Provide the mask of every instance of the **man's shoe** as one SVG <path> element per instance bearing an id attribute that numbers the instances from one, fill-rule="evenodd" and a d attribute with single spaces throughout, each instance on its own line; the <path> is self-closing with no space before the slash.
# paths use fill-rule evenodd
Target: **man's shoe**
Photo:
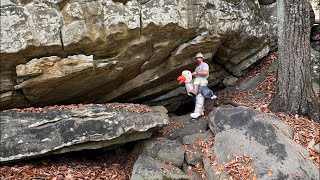
<path id="1" fill-rule="evenodd" d="M 199 113 L 191 113 L 190 116 L 195 119 L 196 118 L 200 117 L 202 115 Z"/>
<path id="2" fill-rule="evenodd" d="M 210 99 L 216 99 L 218 97 L 216 95 L 212 95 Z"/>

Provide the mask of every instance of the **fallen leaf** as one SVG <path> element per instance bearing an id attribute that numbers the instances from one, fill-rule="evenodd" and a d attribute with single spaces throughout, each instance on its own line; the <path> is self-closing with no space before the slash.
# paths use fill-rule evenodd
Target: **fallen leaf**
<path id="1" fill-rule="evenodd" d="M 257 174 L 254 174 L 252 178 L 252 180 L 257 180 Z"/>
<path id="2" fill-rule="evenodd" d="M 65 179 L 68 180 L 73 180 L 73 176 L 70 174 L 69 174 L 65 176 Z"/>

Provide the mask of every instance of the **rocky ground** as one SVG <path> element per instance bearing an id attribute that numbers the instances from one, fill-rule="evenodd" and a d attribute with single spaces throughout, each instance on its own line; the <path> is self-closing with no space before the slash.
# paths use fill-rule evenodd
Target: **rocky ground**
<path id="1" fill-rule="evenodd" d="M 309 167 L 313 164 L 320 168 L 319 144 L 320 140 L 320 124 L 300 115 L 289 115 L 282 113 L 274 114 L 267 108 L 273 95 L 275 82 L 275 65 L 277 57 L 277 53 L 272 53 L 244 77 L 238 79 L 237 83 L 218 92 L 218 100 L 206 101 L 206 115 L 196 120 L 190 119 L 188 115 L 180 116 L 171 116 L 169 125 L 157 128 L 151 139 L 140 141 L 137 145 L 130 144 L 112 151 L 81 151 L 77 153 L 51 156 L 17 163 L 4 164 L 0 166 L 0 179 L 131 179 L 140 179 L 147 176 L 148 170 L 152 169 L 156 173 L 152 176 L 181 179 L 213 179 L 220 177 L 234 179 L 262 179 L 274 177 L 287 177 L 277 172 L 270 167 L 269 171 L 261 172 L 264 162 L 273 162 L 275 166 L 280 161 L 273 159 L 268 159 L 269 154 L 261 160 L 257 159 L 256 155 L 249 150 L 258 148 L 259 144 L 245 144 L 253 148 L 241 148 L 224 139 L 223 133 L 230 133 L 227 126 L 242 127 L 238 124 L 232 124 L 228 118 L 229 114 L 238 111 L 248 111 L 243 114 L 234 114 L 238 117 L 246 117 L 248 129 L 244 135 L 252 133 L 257 122 L 262 115 L 258 112 L 263 112 L 270 115 L 269 119 L 272 126 L 263 124 L 267 132 L 280 130 L 274 133 L 280 141 L 272 143 L 274 139 L 272 133 L 266 136 L 267 142 L 260 139 L 261 143 L 272 148 L 265 152 L 271 151 L 275 158 L 280 158 L 286 167 L 282 167 L 282 172 L 290 173 L 290 177 L 307 177 L 302 173 L 289 171 L 295 164 L 286 164 L 289 158 L 301 163 Z M 281 154 L 281 144 L 285 145 L 294 150 L 286 151 L 285 155 Z M 29 108 L 16 111 L 42 112 L 42 109 Z M 231 113 L 225 107 L 231 108 L 235 106 L 245 106 L 252 109 L 247 110 L 240 107 L 233 109 Z M 283 123 L 274 121 L 270 120 L 271 115 L 277 116 Z M 71 109 L 75 106 L 62 106 L 54 108 L 62 108 Z M 235 134 L 241 139 L 241 129 Z M 144 112 L 149 110 L 138 108 L 138 111 Z M 259 115 L 252 117 L 247 115 L 251 113 Z M 239 148 L 235 154 L 232 148 Z M 220 148 L 225 148 L 225 154 Z M 225 114 L 222 119 L 218 117 Z M 275 146 L 278 152 L 274 152 Z M 290 139 L 296 141 L 291 143 Z M 262 138 L 265 134 L 260 134 Z"/>

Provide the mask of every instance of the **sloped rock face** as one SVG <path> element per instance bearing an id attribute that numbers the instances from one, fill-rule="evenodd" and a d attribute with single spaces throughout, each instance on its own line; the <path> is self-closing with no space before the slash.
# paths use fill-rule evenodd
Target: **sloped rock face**
<path id="1" fill-rule="evenodd" d="M 1 109 L 16 107 L 35 105 L 43 106 L 58 103 L 65 103 L 123 101 L 134 101 L 164 104 L 164 100 L 152 101 L 158 96 L 174 92 L 178 86 L 174 79 L 185 69 L 194 69 L 196 65 L 194 58 L 195 54 L 200 51 L 204 53 L 210 65 L 211 86 L 218 83 L 231 74 L 235 76 L 242 76 L 251 65 L 269 52 L 266 24 L 262 18 L 258 1 L 250 0 L 241 1 L 219 0 L 213 2 L 190 0 L 185 1 L 169 0 L 132 1 L 117 2 L 109 0 L 87 1 L 40 1 L 36 0 L 24 1 L 6 0 L 1 5 L 1 82 L 6 82 L 5 86 L 1 83 L 1 102 L 6 102 L 6 106 L 1 105 Z M 167 97 L 172 101 L 179 100 L 180 95 Z M 16 98 L 21 99 L 21 104 L 13 104 Z"/>
<path id="2" fill-rule="evenodd" d="M 216 161 L 220 163 L 231 161 L 230 154 L 234 153 L 239 156 L 247 155 L 252 158 L 252 166 L 259 179 L 293 179 L 297 178 L 302 179 L 318 179 L 319 175 L 319 171 L 315 164 L 311 161 L 302 157 L 301 153 L 306 155 L 309 152 L 304 148 L 285 135 L 275 127 L 282 127 L 279 129 L 289 129 L 288 125 L 285 124 L 274 117 L 246 107 L 238 107 L 236 108 L 225 108 L 215 110 L 209 114 L 210 124 L 210 129 L 215 133 L 214 146 L 212 150 L 216 156 Z M 214 173 L 209 170 L 206 172 L 219 179 Z M 205 162 L 205 166 L 209 166 L 209 164 Z M 267 174 L 270 170 L 273 174 Z"/>
<path id="3" fill-rule="evenodd" d="M 146 106 L 127 104 L 100 104 L 96 105 L 88 105 L 80 107 L 76 107 L 69 109 L 59 106 L 55 108 L 49 108 L 36 109 L 31 112 L 23 110 L 8 110 L 0 113 L 0 130 L 1 135 L 0 144 L 0 163 L 17 160 L 30 158 L 52 154 L 58 154 L 73 151 L 77 151 L 85 149 L 95 149 L 110 146 L 140 139 L 149 138 L 152 133 L 150 130 L 155 127 L 163 126 L 169 123 L 169 119 L 167 114 L 158 112 Z"/>

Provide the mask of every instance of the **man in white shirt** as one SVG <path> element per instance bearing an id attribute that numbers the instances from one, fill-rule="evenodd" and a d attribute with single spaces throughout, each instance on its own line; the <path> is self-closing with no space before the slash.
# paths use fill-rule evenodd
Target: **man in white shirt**
<path id="1" fill-rule="evenodd" d="M 204 58 L 203 54 L 200 52 L 196 54 L 196 60 L 197 60 L 199 65 L 197 66 L 195 70 L 192 74 L 195 78 L 193 83 L 194 85 L 193 91 L 192 93 L 196 96 L 198 94 L 199 86 L 206 86 L 208 85 L 208 81 L 207 79 L 209 76 L 209 65 L 207 63 L 203 62 Z"/>

